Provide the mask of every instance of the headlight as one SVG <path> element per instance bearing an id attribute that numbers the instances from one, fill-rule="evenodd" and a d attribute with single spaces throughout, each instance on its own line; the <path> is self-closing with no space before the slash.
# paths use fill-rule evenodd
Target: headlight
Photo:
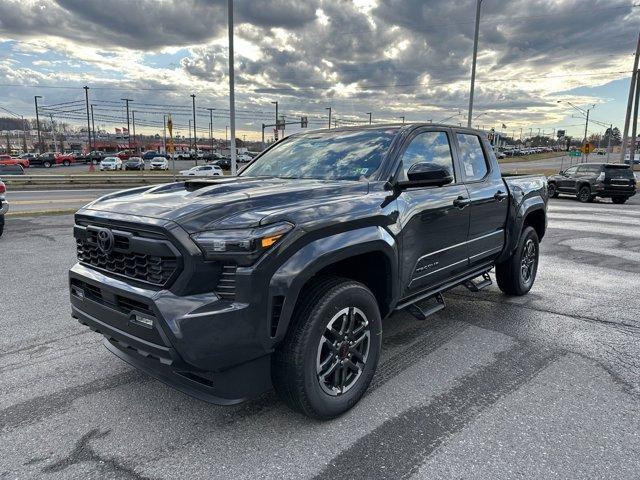
<path id="1" fill-rule="evenodd" d="M 250 229 L 206 231 L 193 234 L 192 238 L 203 252 L 205 258 L 210 259 L 222 258 L 230 254 L 240 254 L 246 258 L 256 259 L 263 253 L 277 243 L 281 238 L 293 228 L 292 224 L 285 222 Z"/>

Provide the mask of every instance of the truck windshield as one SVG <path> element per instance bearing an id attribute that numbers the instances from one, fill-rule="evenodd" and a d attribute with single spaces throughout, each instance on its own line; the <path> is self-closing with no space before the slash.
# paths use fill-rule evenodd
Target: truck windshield
<path id="1" fill-rule="evenodd" d="M 242 171 L 241 177 L 272 176 L 284 178 L 322 179 L 333 180 L 367 180 L 378 170 L 398 129 L 367 130 L 312 133 L 288 138 L 262 155 L 252 164 Z"/>

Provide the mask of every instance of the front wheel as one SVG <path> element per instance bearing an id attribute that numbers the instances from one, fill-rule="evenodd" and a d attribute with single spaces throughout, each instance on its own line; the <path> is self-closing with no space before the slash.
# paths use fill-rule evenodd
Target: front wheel
<path id="1" fill-rule="evenodd" d="M 554 183 L 549 183 L 548 186 L 548 194 L 549 198 L 558 198 L 559 194 L 557 187 Z"/>
<path id="2" fill-rule="evenodd" d="M 272 362 L 272 378 L 275 389 L 283 401 L 291 408 L 313 418 L 324 419 L 334 418 L 352 408 L 361 398 L 370 384 L 376 369 L 381 349 L 381 318 L 376 299 L 368 288 L 359 282 L 335 277 L 320 278 L 302 292 L 300 303 L 296 306 L 290 327 L 283 341 L 274 354 Z"/>
<path id="3" fill-rule="evenodd" d="M 63 162 L 63 166 L 67 167 L 70 166 L 70 161 L 68 160 L 64 160 Z"/>
<path id="4" fill-rule="evenodd" d="M 628 197 L 620 196 L 615 196 L 617 197 L 612 197 L 612 202 L 615 204 L 623 204 L 626 202 L 627 198 Z"/>
<path id="5" fill-rule="evenodd" d="M 539 253 L 539 240 L 535 229 L 529 226 L 524 229 L 522 233 L 516 250 L 510 258 L 504 262 L 496 264 L 496 277 L 499 288 L 506 294 L 519 296 L 524 295 L 531 289 L 535 280 L 537 272 Z"/>
<path id="6" fill-rule="evenodd" d="M 50 168 L 52 165 L 50 161 L 45 161 L 43 164 L 44 167 L 46 168 Z"/>
<path id="7" fill-rule="evenodd" d="M 579 189 L 577 196 L 577 199 L 582 203 L 588 203 L 593 201 L 594 197 L 592 197 L 591 191 L 590 187 L 585 185 Z"/>

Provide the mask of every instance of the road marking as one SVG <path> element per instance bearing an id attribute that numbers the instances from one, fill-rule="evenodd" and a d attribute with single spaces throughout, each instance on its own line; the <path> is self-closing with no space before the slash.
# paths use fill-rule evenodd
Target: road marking
<path id="1" fill-rule="evenodd" d="M 40 200 L 25 200 L 11 201 L 10 204 L 13 205 L 23 205 L 46 204 L 68 203 L 83 202 L 88 202 L 96 199 L 92 197 L 93 198 L 84 198 L 62 199 Z"/>
<path id="2" fill-rule="evenodd" d="M 581 207 L 560 207 L 551 205 L 553 206 L 549 206 L 548 211 L 552 214 L 556 212 L 559 213 L 567 213 L 576 214 L 581 213 L 612 214 L 625 216 L 640 216 L 640 210 L 627 208 L 623 207 L 618 209 L 614 208 Z"/>
<path id="3" fill-rule="evenodd" d="M 640 218 L 615 216 L 611 215 L 585 215 L 577 213 L 571 215 L 567 214 L 562 214 L 552 213 L 549 217 L 549 221 L 555 223 L 562 220 L 577 221 L 587 223 L 610 223 L 634 226 L 640 226 Z"/>
<path id="4" fill-rule="evenodd" d="M 605 239 L 594 237 L 585 237 L 578 239 L 569 239 L 559 242 L 561 245 L 565 245 L 576 251 L 580 251 L 602 255 L 615 256 L 622 259 L 640 263 L 640 253 L 624 247 L 622 242 L 617 239 Z"/>
<path id="5" fill-rule="evenodd" d="M 588 232 L 594 234 L 612 235 L 615 236 L 631 237 L 637 239 L 639 236 L 638 230 L 634 228 L 624 229 L 619 225 L 611 225 L 609 226 L 602 223 L 592 222 L 591 223 L 585 222 L 577 222 L 567 221 L 562 223 L 550 222 L 549 228 L 552 229 Z"/>

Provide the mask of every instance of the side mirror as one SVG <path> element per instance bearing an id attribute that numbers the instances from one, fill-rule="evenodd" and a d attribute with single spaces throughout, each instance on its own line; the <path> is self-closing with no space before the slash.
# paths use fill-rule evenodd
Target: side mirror
<path id="1" fill-rule="evenodd" d="M 412 164 L 407 173 L 408 181 L 398 182 L 398 186 L 401 188 L 405 188 L 425 186 L 442 186 L 453 182 L 454 179 L 449 170 L 441 166 L 425 162 Z"/>

